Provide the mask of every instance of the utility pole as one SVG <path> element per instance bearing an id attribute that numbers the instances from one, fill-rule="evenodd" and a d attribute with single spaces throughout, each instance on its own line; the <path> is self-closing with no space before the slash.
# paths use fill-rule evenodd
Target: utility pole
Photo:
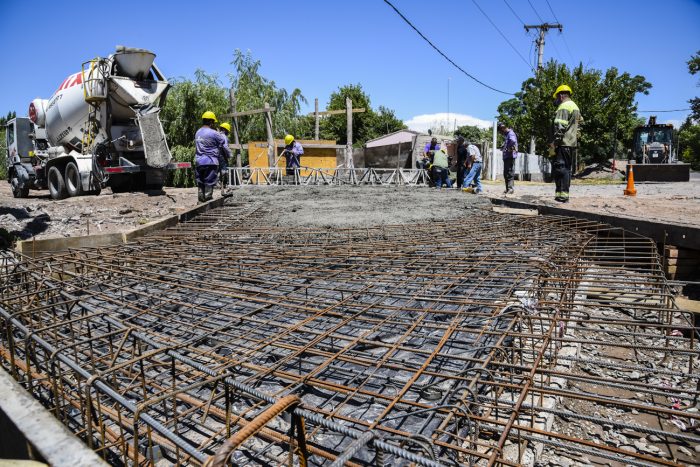
<path id="1" fill-rule="evenodd" d="M 546 33 L 551 29 L 558 29 L 560 33 L 563 31 L 563 26 L 559 23 L 545 23 L 537 25 L 523 25 L 527 33 L 532 29 L 535 29 L 539 31 L 539 36 L 536 40 L 535 43 L 538 53 L 538 59 L 536 75 L 538 75 L 543 67 L 543 63 L 545 39 Z M 530 149 L 529 153 L 534 155 L 536 150 L 535 145 L 535 138 L 532 134 L 530 144 Z"/>
<path id="2" fill-rule="evenodd" d="M 558 29 L 560 33 L 563 31 L 563 26 L 559 23 L 545 23 L 537 25 L 523 25 L 527 33 L 531 29 L 535 29 L 539 30 L 539 36 L 535 43 L 537 47 L 538 53 L 538 58 L 537 71 L 539 72 L 543 66 L 543 61 L 545 40 L 545 36 L 547 32 L 551 29 Z"/>

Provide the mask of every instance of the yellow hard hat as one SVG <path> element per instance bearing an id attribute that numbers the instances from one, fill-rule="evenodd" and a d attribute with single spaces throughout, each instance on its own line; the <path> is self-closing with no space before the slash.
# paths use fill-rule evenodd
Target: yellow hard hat
<path id="1" fill-rule="evenodd" d="M 553 95 L 553 98 L 556 98 L 559 93 L 562 92 L 567 92 L 570 94 L 572 94 L 572 90 L 571 89 L 568 85 L 564 84 L 562 85 L 560 85 L 556 90 Z"/>
<path id="2" fill-rule="evenodd" d="M 287 134 L 284 139 L 286 145 L 287 145 L 291 144 L 294 140 L 294 136 L 290 134 Z"/>
<path id="3" fill-rule="evenodd" d="M 211 111 L 207 111 L 202 114 L 202 120 L 213 120 L 214 122 L 218 122 L 218 121 L 215 114 Z"/>
<path id="4" fill-rule="evenodd" d="M 225 123 L 219 124 L 220 128 L 224 128 L 225 129 L 230 133 L 231 129 L 231 125 L 227 122 L 223 122 Z"/>

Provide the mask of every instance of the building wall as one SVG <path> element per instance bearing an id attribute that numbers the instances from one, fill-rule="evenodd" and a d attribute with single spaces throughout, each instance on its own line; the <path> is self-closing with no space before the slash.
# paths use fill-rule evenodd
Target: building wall
<path id="1" fill-rule="evenodd" d="M 331 149 L 306 147 L 307 144 L 326 144 L 333 145 L 337 143 L 332 140 L 297 140 L 304 148 L 304 155 L 302 155 L 300 160 L 302 169 L 299 173 L 303 176 L 309 175 L 310 171 L 303 168 L 336 168 L 336 149 Z M 249 164 L 250 168 L 268 168 L 267 149 L 266 142 L 249 142 Z M 280 158 L 277 162 L 276 166 L 280 168 L 284 168 L 286 163 L 285 158 L 279 156 L 284 148 L 283 140 L 275 141 L 275 159 Z"/>

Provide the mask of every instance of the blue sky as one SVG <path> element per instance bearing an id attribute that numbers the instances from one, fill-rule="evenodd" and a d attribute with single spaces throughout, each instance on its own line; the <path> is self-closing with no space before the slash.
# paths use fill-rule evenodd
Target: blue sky
<path id="1" fill-rule="evenodd" d="M 330 0 L 198 2 L 120 1 L 81 2 L 0 0 L 0 37 L 3 47 L 0 77 L 0 114 L 14 109 L 22 116 L 34 97 L 49 98 L 66 76 L 77 71 L 84 60 L 110 54 L 117 43 L 156 51 L 159 68 L 169 77 L 191 77 L 197 68 L 218 74 L 225 85 L 234 49 L 250 50 L 262 63 L 261 73 L 285 89 L 300 88 L 309 102 L 304 111 L 312 111 L 315 96 L 324 108 L 330 93 L 343 84 L 361 83 L 375 107 L 383 105 L 395 110 L 398 116 L 418 127 L 447 116 L 448 102 L 452 121 L 459 114 L 459 123 L 492 119 L 499 103 L 507 97 L 482 87 L 451 66 L 431 48 L 381 0 L 334 1 Z M 685 61 L 700 48 L 700 1 L 681 0 L 655 1 L 605 1 L 523 0 L 391 0 L 399 9 L 454 61 L 481 80 L 499 89 L 515 92 L 532 72 L 529 62 L 536 62 L 533 35 L 526 35 L 520 19 L 529 24 L 558 19 L 564 26 L 564 33 L 548 33 L 544 58 L 601 69 L 615 66 L 624 71 L 645 76 L 653 85 L 649 96 L 639 96 L 639 109 L 685 109 L 689 98 L 699 95 L 698 78 L 688 74 Z M 682 122 L 688 112 L 658 114 L 662 121 Z M 517 54 L 476 7 L 476 2 L 518 50 Z"/>

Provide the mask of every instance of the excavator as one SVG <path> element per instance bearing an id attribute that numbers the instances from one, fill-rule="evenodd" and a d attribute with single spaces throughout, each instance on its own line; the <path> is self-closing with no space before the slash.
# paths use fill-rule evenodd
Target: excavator
<path id="1" fill-rule="evenodd" d="M 633 132 L 633 143 L 630 159 L 635 161 L 634 174 L 635 181 L 657 181 L 661 182 L 676 181 L 689 181 L 690 169 L 690 164 L 680 163 L 677 159 L 677 149 L 674 145 L 674 127 L 670 124 L 658 124 L 655 116 L 650 116 L 647 124 L 639 126 Z"/>

